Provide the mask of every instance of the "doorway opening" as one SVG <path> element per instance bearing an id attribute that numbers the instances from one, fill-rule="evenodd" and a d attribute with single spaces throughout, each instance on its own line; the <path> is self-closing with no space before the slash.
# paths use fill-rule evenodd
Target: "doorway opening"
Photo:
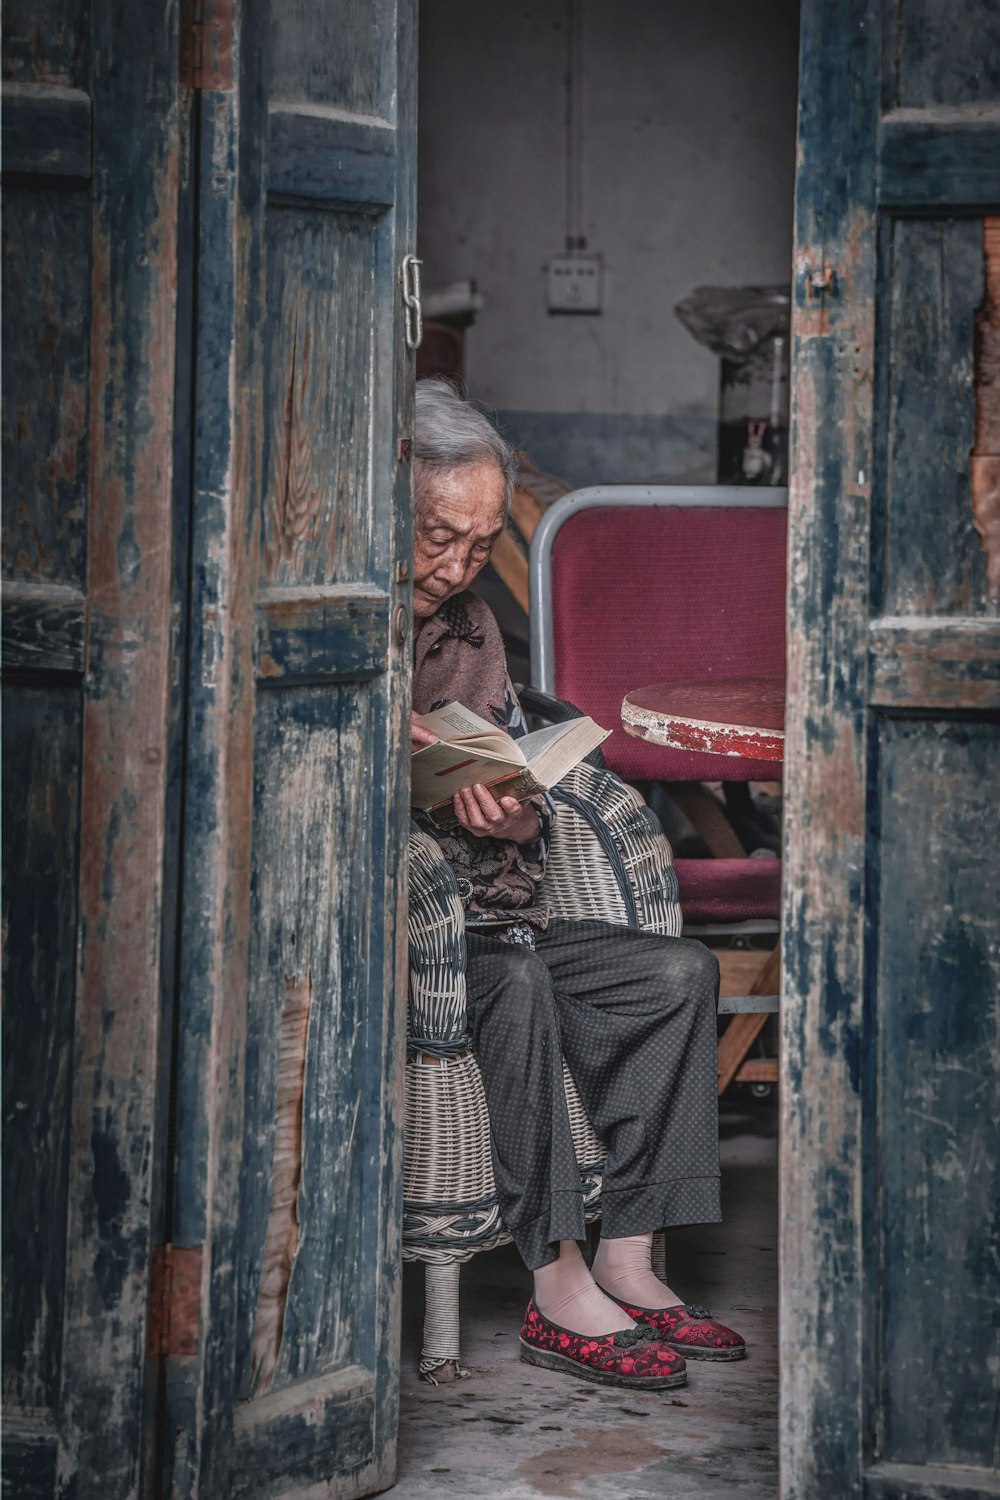
<path id="1" fill-rule="evenodd" d="M 452 377 L 489 410 L 523 458 L 512 527 L 476 587 L 501 621 L 514 683 L 533 683 L 527 544 L 542 515 L 568 493 L 597 486 L 783 485 L 782 427 L 787 435 L 787 299 L 791 270 L 799 11 L 797 0 L 755 7 L 728 0 L 711 7 L 663 6 L 653 0 L 604 7 L 589 0 L 536 0 L 516 6 L 423 0 L 419 44 L 418 254 L 423 264 L 425 336 L 417 374 Z M 413 1486 L 475 1463 L 502 1463 L 502 1438 L 512 1424 L 533 1426 L 565 1485 L 585 1475 L 615 1491 L 614 1442 L 588 1446 L 562 1419 L 570 1408 L 596 1410 L 593 1394 L 525 1391 L 513 1343 L 530 1280 L 510 1247 L 474 1258 L 463 1279 L 463 1350 L 478 1379 L 446 1387 L 419 1386 L 420 1266 L 407 1267 L 400 1484 Z M 769 1495 L 777 1485 L 776 1085 L 762 1077 L 728 1086 L 720 1099 L 726 1222 L 714 1230 L 673 1232 L 667 1252 L 692 1280 L 684 1292 L 745 1323 L 754 1342 L 752 1401 L 732 1400 L 733 1370 L 712 1373 L 721 1407 L 705 1430 L 730 1422 L 729 1436 L 690 1447 L 692 1495 L 730 1449 L 750 1455 L 747 1477 Z M 751 782 L 746 792 L 699 780 L 686 798 L 675 786 L 632 778 L 659 816 L 678 858 L 750 857 L 778 862 L 780 781 Z M 774 923 L 745 924 L 739 935 L 707 934 L 721 954 L 724 992 L 746 994 L 775 940 Z M 756 361 L 719 360 L 719 330 L 728 318 L 755 349 Z M 457 1399 L 468 1409 L 452 1451 L 428 1408 L 449 1411 Z M 750 1054 L 777 1054 L 776 1017 L 771 1016 Z M 730 300 L 701 296 L 704 287 L 725 288 Z M 611 586 L 601 605 L 612 616 L 616 600 Z M 637 1430 L 631 1434 L 632 1454 L 645 1452 Z M 748 1435 L 746 1406 L 759 1425 Z"/>

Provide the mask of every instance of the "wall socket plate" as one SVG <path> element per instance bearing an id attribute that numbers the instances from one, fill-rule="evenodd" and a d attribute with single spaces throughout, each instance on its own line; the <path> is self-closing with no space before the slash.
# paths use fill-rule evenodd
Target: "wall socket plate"
<path id="1" fill-rule="evenodd" d="M 547 305 L 549 313 L 573 313 L 596 314 L 602 311 L 602 269 L 600 257 L 596 255 L 567 254 L 553 257 L 547 266 Z"/>

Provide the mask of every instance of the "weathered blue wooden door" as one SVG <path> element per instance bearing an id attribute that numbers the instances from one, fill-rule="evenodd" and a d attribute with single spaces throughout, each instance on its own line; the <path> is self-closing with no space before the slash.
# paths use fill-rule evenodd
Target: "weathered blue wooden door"
<path id="1" fill-rule="evenodd" d="M 795 401 L 790 517 L 789 708 L 786 766 L 782 1275 L 783 1495 L 963 1498 L 999 1494 L 997 1404 L 1000 1340 L 996 1216 L 1000 1195 L 1000 837 L 1000 9 L 993 0 L 805 0 L 803 8 L 793 334 Z"/>
<path id="2" fill-rule="evenodd" d="M 229 0 L 49 0 L 5 6 L 4 673 L 5 1165 L 4 1492 L 23 1497 L 358 1495 L 394 1478 L 398 1367 L 403 962 L 396 914 L 403 862 L 412 355 L 404 346 L 399 264 L 413 246 L 414 18 L 411 0 L 308 0 L 244 8 Z"/>
<path id="3" fill-rule="evenodd" d="M 165 1236 L 176 1268 L 198 1282 L 198 1326 L 164 1349 L 163 1492 L 175 1496 L 362 1495 L 394 1480 L 398 1392 L 399 1253 L 404 966 L 396 912 L 402 893 L 408 661 L 409 442 L 414 356 L 405 348 L 400 266 L 413 245 L 415 42 L 411 0 L 302 0 L 232 10 L 221 0 L 203 11 L 202 90 L 193 104 L 192 167 L 195 253 L 187 670 L 174 1088 Z"/>
<path id="4" fill-rule="evenodd" d="M 153 1174 L 166 821 L 167 729 L 171 658 L 172 427 L 180 153 L 177 7 L 173 0 L 13 0 L 4 6 L 3 724 L 4 738 L 4 1172 L 3 1485 L 10 1497 L 125 1497 L 138 1493 L 149 1252 L 156 1190 Z"/>

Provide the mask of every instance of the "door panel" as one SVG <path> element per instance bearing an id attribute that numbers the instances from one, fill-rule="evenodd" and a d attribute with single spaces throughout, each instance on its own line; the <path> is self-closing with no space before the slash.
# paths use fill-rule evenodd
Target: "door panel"
<path id="1" fill-rule="evenodd" d="M 952 1497 L 1000 1493 L 995 1373 L 999 1359 L 992 1221 L 999 1195 L 1000 855 L 994 829 L 1000 772 L 1000 568 L 982 480 L 1000 469 L 1000 420 L 989 363 L 1000 314 L 985 255 L 1000 206 L 1000 91 L 996 7 L 985 0 L 898 5 L 867 0 L 831 8 L 810 0 L 803 7 L 793 338 L 795 381 L 789 553 L 789 697 L 786 785 L 783 1159 L 782 1492 L 790 1496 Z"/>
<path id="2" fill-rule="evenodd" d="M 925 108 L 936 105 L 955 106 L 982 104 L 995 106 L 1000 92 L 1000 16 L 990 0 L 956 0 L 944 6 L 939 0 L 906 0 L 905 6 L 885 7 L 886 38 L 883 95 L 887 108 Z"/>
<path id="3" fill-rule="evenodd" d="M 975 318 L 983 296 L 982 222 L 977 219 L 899 218 L 892 227 L 890 243 L 885 247 L 888 305 L 884 310 L 887 326 L 880 353 L 886 367 L 887 391 L 884 522 L 875 544 L 884 539 L 885 556 L 882 565 L 882 614 L 965 615 L 988 608 L 985 554 L 974 526 L 970 497 L 968 456 L 974 446 L 973 359 Z M 934 505 L 913 506 L 914 492 L 935 496 Z M 928 422 L 936 441 L 927 442 Z"/>
<path id="4" fill-rule="evenodd" d="M 881 920 L 877 974 L 880 1092 L 878 1216 L 884 1230 L 877 1267 L 882 1309 L 882 1410 L 885 1456 L 890 1462 L 966 1466 L 988 1472 L 995 1466 L 995 1347 L 996 1267 L 984 1229 L 1000 1201 L 1000 1176 L 995 1137 L 1000 1108 L 998 1073 L 983 1066 L 996 1042 L 996 998 L 1000 985 L 1000 960 L 990 934 L 996 929 L 995 841 L 981 836 L 995 816 L 1000 725 L 934 720 L 927 724 L 887 719 L 881 742 Z M 948 1370 L 961 1376 L 952 1383 L 941 1377 Z"/>
<path id="5" fill-rule="evenodd" d="M 265 467 L 267 479 L 263 513 L 262 581 L 273 585 L 358 583 L 371 579 L 374 537 L 381 519 L 372 507 L 371 438 L 376 243 L 380 221 L 361 214 L 274 207 L 268 213 L 268 305 L 275 310 L 267 332 L 266 407 L 269 413 Z"/>
<path id="6" fill-rule="evenodd" d="M 314 0 L 294 0 L 274 10 L 269 42 L 271 56 L 270 95 L 272 101 L 293 101 L 330 106 L 352 115 L 376 116 L 392 123 L 396 71 L 393 38 L 396 21 L 396 0 L 375 0 L 363 6 L 356 0 L 334 0 L 323 5 Z"/>
<path id="7" fill-rule="evenodd" d="M 354 1494 L 387 1482 L 393 1471 L 397 1379 L 378 1382 L 375 1367 L 398 1358 L 389 1344 L 397 1315 L 398 1118 L 389 1105 L 399 1090 L 395 912 L 381 901 L 392 852 L 399 748 L 388 668 L 400 653 L 389 632 L 394 585 L 396 432 L 394 361 L 399 358 L 397 265 L 405 244 L 386 192 L 386 127 L 351 118 L 347 151 L 284 108 L 269 130 L 277 184 L 266 208 L 267 294 L 265 446 L 259 615 L 271 649 L 259 663 L 255 739 L 253 893 L 248 1069 L 238 1380 L 243 1401 L 235 1423 L 236 1492 L 272 1493 L 260 1485 L 339 1478 L 334 1494 Z M 308 99 L 370 110 L 378 99 L 341 92 L 346 79 L 305 69 L 317 46 L 312 26 L 300 31 L 298 66 Z M 271 88 L 290 93 L 291 44 L 283 11 L 281 54 Z M 373 44 L 369 9 L 358 6 L 348 27 L 365 57 Z M 281 672 L 271 671 L 278 625 L 282 633 Z"/>
<path id="8" fill-rule="evenodd" d="M 243 1334 L 239 1367 L 242 1393 L 288 1385 L 304 1375 L 356 1361 L 373 1335 L 369 1320 L 354 1298 L 371 1245 L 365 1242 L 365 1140 L 379 1123 L 361 1120 L 368 1001 L 366 967 L 356 959 L 370 947 L 370 808 L 376 795 L 370 758 L 374 725 L 369 696 L 351 687 L 285 687 L 262 694 L 258 717 L 258 756 L 255 780 L 255 896 L 263 917 L 255 927 L 251 964 L 245 1220 L 248 1226 L 247 1302 L 240 1321 Z M 274 1263 L 283 1235 L 289 1248 L 287 1274 L 260 1285 L 260 1262 Z M 271 1163 L 282 1148 L 294 1155 L 284 1195 L 271 1182 Z M 275 997 L 275 974 L 284 984 L 280 1005 Z"/>
<path id="9" fill-rule="evenodd" d="M 347 1497 L 388 1485 L 394 1473 L 398 1380 L 400 1137 L 405 979 L 396 910 L 401 899 L 407 674 L 409 588 L 396 564 L 409 556 L 409 469 L 396 455 L 412 399 L 412 359 L 403 349 L 398 263 L 413 243 L 413 50 L 410 6 L 350 4 L 310 3 L 238 16 L 233 83 L 196 99 L 199 226 L 188 707 L 172 1240 L 211 1250 L 203 1286 L 199 1359 L 167 1358 L 164 1484 L 178 1494 L 280 1496 L 311 1492 Z M 236 164 L 238 191 L 216 165 L 221 158 Z M 336 46 L 320 45 L 336 20 Z"/>
<path id="10" fill-rule="evenodd" d="M 20 1292 L 4 1299 L 4 1410 L 54 1414 L 58 1409 L 65 1290 L 75 969 L 84 621 L 90 270 L 86 252 L 67 265 L 62 245 L 89 243 L 90 207 L 87 196 L 36 186 L 4 186 L 3 299 L 8 326 L 35 330 L 35 337 L 5 338 L 3 381 L 4 499 L 4 686 L 3 690 L 5 995 L 4 1018 L 4 1283 Z"/>
<path id="11" fill-rule="evenodd" d="M 8 1292 L 4 1333 L 4 1487 L 20 1496 L 131 1497 L 138 1485 L 154 1146 L 160 921 L 164 855 L 164 766 L 170 651 L 171 484 L 178 139 L 176 100 L 176 4 L 54 0 L 28 6 L 16 2 L 4 14 L 4 658 L 4 1272 Z"/>

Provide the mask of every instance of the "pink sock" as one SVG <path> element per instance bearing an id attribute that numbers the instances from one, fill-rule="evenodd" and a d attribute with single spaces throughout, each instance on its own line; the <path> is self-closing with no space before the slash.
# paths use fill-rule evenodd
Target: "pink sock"
<path id="1" fill-rule="evenodd" d="M 588 1337 L 602 1337 L 633 1326 L 633 1322 L 595 1283 L 575 1241 L 561 1241 L 558 1259 L 534 1272 L 534 1302 L 543 1317 L 569 1331 Z"/>
<path id="2" fill-rule="evenodd" d="M 652 1233 L 613 1239 L 602 1238 L 594 1260 L 593 1275 L 595 1282 L 612 1298 L 638 1308 L 658 1309 L 679 1304 L 681 1300 L 653 1274 L 651 1267 Z"/>

